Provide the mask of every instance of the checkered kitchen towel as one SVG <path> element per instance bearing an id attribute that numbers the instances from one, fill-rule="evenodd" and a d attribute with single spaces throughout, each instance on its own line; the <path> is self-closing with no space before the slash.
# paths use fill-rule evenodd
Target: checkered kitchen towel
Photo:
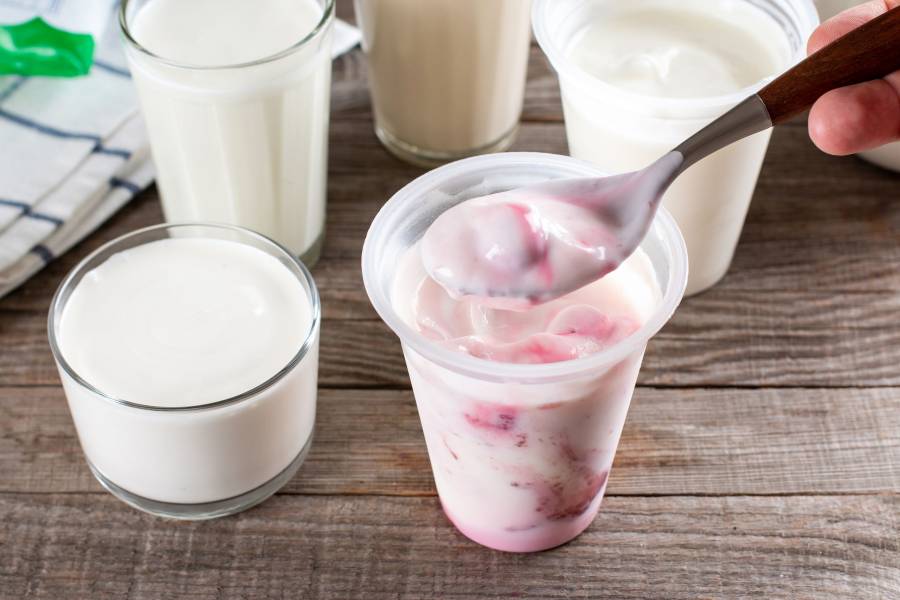
<path id="1" fill-rule="evenodd" d="M 151 182 L 154 176 L 147 136 L 138 111 L 137 100 L 125 62 L 115 21 L 116 0 L 0 0 L 0 23 L 13 24 L 40 14 L 54 26 L 92 33 L 97 43 L 93 68 L 88 76 L 72 79 L 12 77 L 0 77 L 0 298 L 15 289 L 49 262 L 89 234 Z M 340 55 L 359 43 L 359 31 L 343 22 L 336 22 L 334 56 Z"/>

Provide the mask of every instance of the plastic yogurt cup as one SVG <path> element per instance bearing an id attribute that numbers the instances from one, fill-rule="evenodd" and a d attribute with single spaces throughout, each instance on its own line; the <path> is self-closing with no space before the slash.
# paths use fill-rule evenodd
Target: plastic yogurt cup
<path id="1" fill-rule="evenodd" d="M 536 38 L 558 74 L 571 156 L 592 162 L 611 174 L 644 168 L 804 56 L 806 41 L 818 21 L 812 0 L 646 0 L 624 3 L 613 0 L 534 0 L 533 22 Z M 729 268 L 772 131 L 753 135 L 704 159 L 677 179 L 662 202 L 675 218 L 684 234 L 692 267 L 686 294 L 698 293 L 717 283 Z"/>
<path id="2" fill-rule="evenodd" d="M 307 269 L 286 249 L 259 234 L 231 226 L 186 224 L 156 226 L 132 232 L 104 245 L 80 262 L 63 281 L 51 303 L 48 326 L 49 339 L 78 436 L 91 470 L 103 486 L 126 503 L 153 514 L 181 519 L 206 519 L 238 512 L 266 499 L 290 479 L 302 463 L 311 444 L 316 408 L 320 307 L 317 289 Z"/>
<path id="3" fill-rule="evenodd" d="M 647 342 L 666 323 L 681 300 L 687 277 L 687 258 L 683 240 L 672 217 L 662 209 L 640 249 L 646 255 L 647 273 L 658 293 L 643 324 L 630 335 L 595 354 L 582 358 L 545 364 L 514 364 L 489 361 L 451 349 L 420 334 L 396 308 L 409 299 L 397 297 L 396 280 L 405 255 L 415 246 L 431 223 L 445 210 L 468 198 L 557 178 L 602 175 L 597 167 L 568 157 L 533 153 L 509 153 L 467 159 L 439 168 L 410 183 L 391 198 L 375 218 L 363 248 L 362 269 L 366 290 L 377 312 L 400 339 L 412 383 L 435 480 L 444 511 L 460 531 L 474 541 L 495 549 L 518 552 L 538 551 L 563 544 L 585 530 L 597 514 Z"/>

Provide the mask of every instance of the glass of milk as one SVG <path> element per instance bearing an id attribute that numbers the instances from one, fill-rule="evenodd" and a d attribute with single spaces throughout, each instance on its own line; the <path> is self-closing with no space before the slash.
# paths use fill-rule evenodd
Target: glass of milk
<path id="1" fill-rule="evenodd" d="M 277 240 L 311 267 L 318 260 L 324 235 L 331 64 L 330 52 L 334 0 L 134 0 L 122 1 L 120 19 L 129 65 L 136 85 L 149 134 L 164 214 L 168 222 L 202 221 L 227 223 L 246 227 Z"/>
<path id="2" fill-rule="evenodd" d="M 680 301 L 687 278 L 687 256 L 682 238 L 672 217 L 662 209 L 631 263 L 603 279 L 611 284 L 606 289 L 621 307 L 640 306 L 640 326 L 625 338 L 588 357 L 542 364 L 517 364 L 485 360 L 457 350 L 443 340 L 434 339 L 410 319 L 411 305 L 428 301 L 431 291 L 421 295 L 417 276 L 407 285 L 405 268 L 421 237 L 438 215 L 466 199 L 562 177 L 595 177 L 603 174 L 595 166 L 568 157 L 530 153 L 508 153 L 466 159 L 434 170 L 406 186 L 387 202 L 373 222 L 364 245 L 362 266 L 365 288 L 377 312 L 400 339 L 409 372 L 437 488 L 445 514 L 464 535 L 483 545 L 504 551 L 533 552 L 568 542 L 590 525 L 598 511 L 648 340 L 667 322 Z M 486 311 L 461 305 L 442 313 L 448 318 L 470 318 L 481 328 L 506 327 L 517 317 L 506 311 Z M 435 332 L 443 323 L 429 324 Z"/>
<path id="3" fill-rule="evenodd" d="M 49 339 L 78 436 L 91 471 L 105 488 L 130 505 L 154 514 L 181 519 L 207 519 L 241 511 L 269 497 L 294 475 L 309 450 L 315 420 L 320 319 L 319 295 L 310 273 L 288 249 L 254 232 L 231 225 L 158 225 L 122 236 L 91 253 L 64 279 L 51 304 L 48 323 Z"/>
<path id="4" fill-rule="evenodd" d="M 819 21 L 812 0 L 636 0 L 628 3 L 611 0 L 535 0 L 533 18 L 536 38 L 558 72 L 570 152 L 575 157 L 591 161 L 607 172 L 619 173 L 643 168 L 766 84 L 772 78 L 805 56 L 805 42 Z M 674 216 L 686 239 L 691 266 L 687 294 L 694 294 L 709 288 L 724 276 L 731 262 L 768 145 L 771 130 L 740 141 L 699 162 L 677 179 L 665 196 L 663 204 Z"/>
<path id="5" fill-rule="evenodd" d="M 522 107 L 530 40 L 530 0 L 355 0 L 356 16 L 363 33 L 363 48 L 367 56 L 376 134 L 387 149 L 403 160 L 425 166 L 433 166 L 463 157 L 505 150 L 514 140 Z"/>

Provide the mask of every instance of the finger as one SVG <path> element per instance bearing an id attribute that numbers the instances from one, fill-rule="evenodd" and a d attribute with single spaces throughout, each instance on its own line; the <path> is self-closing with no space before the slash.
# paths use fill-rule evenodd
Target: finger
<path id="1" fill-rule="evenodd" d="M 808 54 L 811 54 L 867 22 L 895 7 L 900 6 L 900 0 L 875 0 L 849 9 L 822 23 L 811 35 L 807 45 Z"/>
<path id="2" fill-rule="evenodd" d="M 886 79 L 873 81 L 834 90 L 821 97 L 811 109 L 809 119 L 809 134 L 814 143 L 827 154 L 846 155 L 870 149 L 900 139 L 900 73 L 896 73 Z"/>

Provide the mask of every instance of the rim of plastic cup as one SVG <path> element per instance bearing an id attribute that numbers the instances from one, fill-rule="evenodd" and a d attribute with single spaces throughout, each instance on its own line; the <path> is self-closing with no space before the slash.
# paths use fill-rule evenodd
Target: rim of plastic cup
<path id="1" fill-rule="evenodd" d="M 104 244 L 82 259 L 63 279 L 52 298 L 48 318 L 48 336 L 52 354 L 60 368 L 80 386 L 92 392 L 97 397 L 115 404 L 129 408 L 159 412 L 172 412 L 206 410 L 238 403 L 254 397 L 279 382 L 296 367 L 309 351 L 319 329 L 321 320 L 321 303 L 317 287 L 311 274 L 304 264 L 285 247 L 277 242 L 257 232 L 238 226 L 213 223 L 194 222 L 190 223 L 160 224 L 138 229 L 122 235 Z M 106 393 L 83 378 L 65 358 L 58 343 L 57 334 L 58 323 L 56 314 L 64 291 L 71 287 L 76 275 L 80 274 L 95 257 L 138 236 L 154 231 L 197 228 L 236 232 L 253 238 L 277 251 L 280 255 L 298 269 L 301 280 L 308 285 L 311 307 L 311 324 L 298 351 L 282 369 L 261 383 L 246 391 L 225 399 L 190 406 L 157 406 L 138 403 L 119 398 Z"/>
<path id="2" fill-rule="evenodd" d="M 658 231 L 668 256 L 672 258 L 669 267 L 669 282 L 655 311 L 642 327 L 620 342 L 593 355 L 573 360 L 539 364 L 515 364 L 490 361 L 438 346 L 414 330 L 395 312 L 389 297 L 375 279 L 378 269 L 374 246 L 391 233 L 384 226 L 401 208 L 404 203 L 411 202 L 436 189 L 440 183 L 478 167 L 482 170 L 493 163 L 500 167 L 536 165 L 579 170 L 586 176 L 606 174 L 589 162 L 554 154 L 515 152 L 472 157 L 451 163 L 430 171 L 403 187 L 386 202 L 371 224 L 364 243 L 362 255 L 362 272 L 365 289 L 375 310 L 402 342 L 430 361 L 457 372 L 485 380 L 531 382 L 549 382 L 572 377 L 618 363 L 647 343 L 669 320 L 682 299 L 687 282 L 688 264 L 686 244 L 674 219 L 663 207 L 659 210 L 650 229 Z"/>
<path id="3" fill-rule="evenodd" d="M 239 63 L 219 65 L 198 65 L 166 58 L 151 51 L 138 42 L 132 34 L 129 25 L 127 11 L 129 5 L 135 0 L 121 0 L 118 12 L 118 21 L 122 34 L 129 46 L 145 55 L 172 67 L 183 69 L 209 71 L 232 69 L 256 66 L 275 61 L 286 56 L 290 55 L 304 47 L 318 36 L 333 21 L 335 10 L 335 0 L 325 0 L 323 8 L 323 14 L 313 29 L 298 41 L 285 49 L 261 58 Z"/>
<path id="4" fill-rule="evenodd" d="M 532 21 L 535 38 L 560 78 L 566 78 L 583 87 L 589 85 L 612 99 L 617 103 L 627 107 L 642 106 L 650 106 L 667 110 L 675 113 L 688 110 L 717 109 L 729 108 L 757 92 L 778 75 L 769 76 L 733 93 L 692 98 L 671 98 L 647 95 L 629 91 L 610 84 L 578 66 L 566 56 L 565 44 L 558 44 L 548 29 L 546 14 L 553 6 L 558 5 L 559 0 L 534 0 L 532 11 Z M 816 7 L 812 0 L 786 0 L 788 4 L 796 8 L 796 19 L 791 19 L 797 27 L 801 42 L 800 47 L 792 50 L 791 65 L 805 57 L 806 41 L 820 21 Z M 747 3 L 758 6 L 753 0 L 741 0 Z"/>

